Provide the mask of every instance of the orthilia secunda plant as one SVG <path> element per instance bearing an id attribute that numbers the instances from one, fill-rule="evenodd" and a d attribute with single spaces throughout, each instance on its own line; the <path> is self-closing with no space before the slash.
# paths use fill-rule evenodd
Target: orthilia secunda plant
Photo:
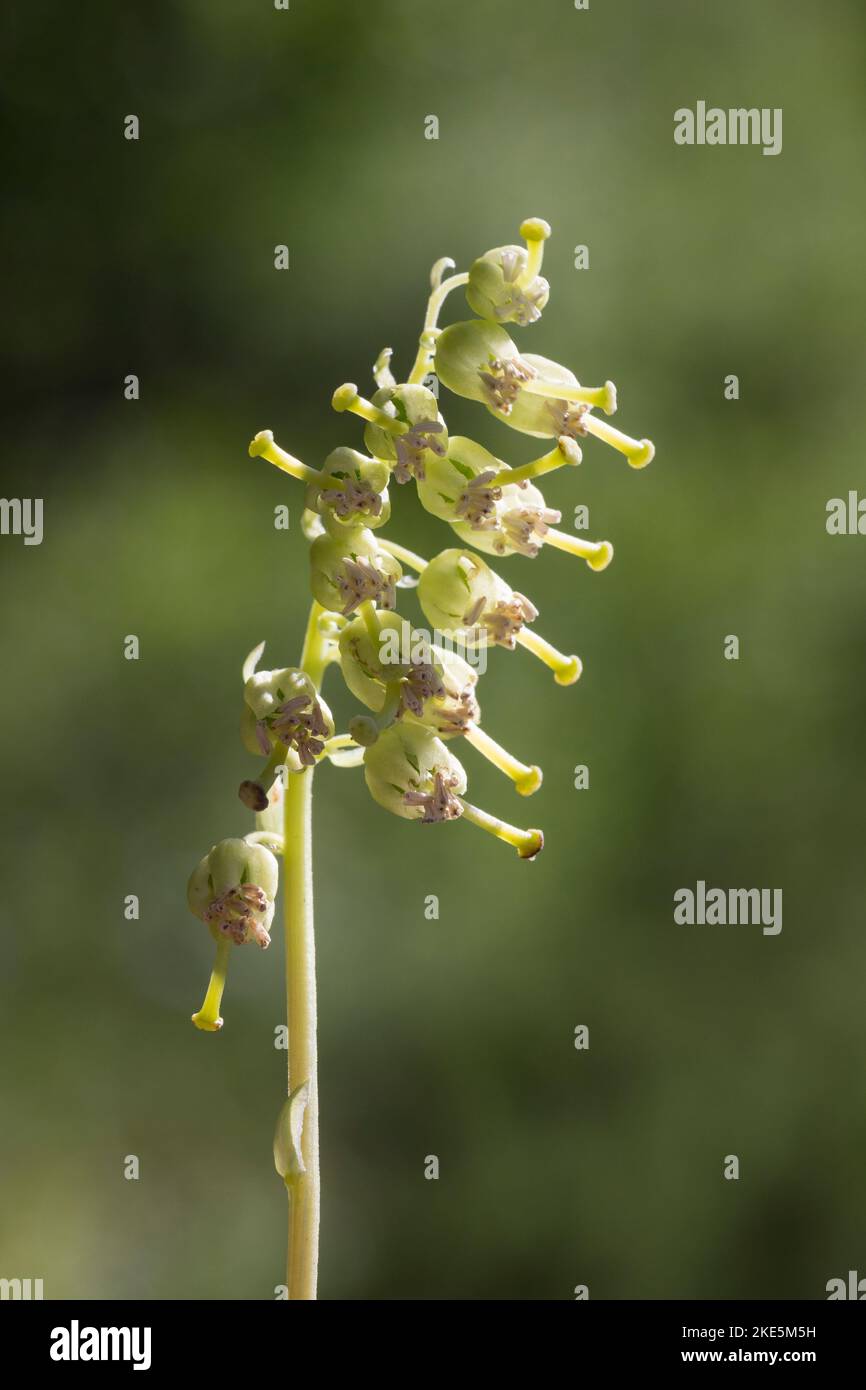
<path id="1" fill-rule="evenodd" d="M 318 1256 L 319 1195 L 316 1003 L 311 834 L 311 802 L 315 768 L 325 759 L 342 770 L 363 766 L 368 793 L 383 810 L 425 826 L 463 822 L 497 838 L 530 862 L 544 847 L 541 829 L 520 829 L 470 801 L 461 740 L 499 769 L 523 797 L 540 787 L 542 771 L 503 748 L 483 726 L 478 694 L 479 655 L 491 647 L 525 650 L 551 670 L 558 685 L 572 685 L 582 673 L 580 658 L 560 652 L 537 631 L 538 607 L 495 569 L 500 556 L 535 560 L 546 547 L 565 552 L 598 573 L 609 565 L 614 553 L 609 541 L 587 541 L 557 529 L 561 514 L 547 505 L 538 481 L 551 471 L 578 466 L 588 437 L 613 446 L 634 469 L 647 465 L 655 452 L 648 439 L 632 439 L 607 422 L 618 404 L 615 385 L 583 386 L 569 368 L 518 347 L 512 334 L 537 322 L 549 298 L 549 285 L 540 272 L 549 225 L 533 217 L 519 228 L 525 244 L 493 248 L 458 275 L 450 258 L 437 261 L 415 362 L 405 381 L 395 379 L 390 348 L 383 349 L 373 368 L 375 387 L 369 400 L 351 383 L 333 392 L 333 409 L 360 417 L 363 449 L 337 447 L 317 470 L 287 453 L 267 430 L 256 435 L 248 450 L 302 483 L 312 602 L 298 665 L 262 669 L 263 643 L 243 663 L 240 731 L 244 746 L 258 762 L 239 786 L 239 801 L 256 817 L 253 831 L 213 846 L 189 878 L 188 905 L 213 936 L 217 956 L 203 1005 L 191 1018 L 197 1028 L 213 1034 L 224 1026 L 220 1010 L 229 958 L 237 947 L 269 947 L 278 883 L 278 856 L 283 858 L 289 1086 L 274 1132 L 274 1160 L 289 1199 L 287 1297 L 315 1299 Z M 438 384 L 480 404 L 510 430 L 544 441 L 539 456 L 514 466 L 467 436 L 451 435 L 439 406 Z M 423 508 L 450 526 L 456 541 L 427 562 L 384 534 L 390 515 L 390 488 L 413 485 Z M 340 733 L 322 694 L 323 677 L 334 665 L 360 708 Z M 473 316 L 440 330 L 439 314 L 448 295 L 463 286 Z M 396 612 L 398 595 L 414 586 L 428 630 Z"/>

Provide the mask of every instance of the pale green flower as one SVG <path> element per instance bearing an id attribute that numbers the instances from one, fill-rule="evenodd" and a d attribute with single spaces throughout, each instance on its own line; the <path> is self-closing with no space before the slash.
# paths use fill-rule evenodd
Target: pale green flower
<path id="1" fill-rule="evenodd" d="M 379 545 L 373 532 L 367 527 L 346 528 L 345 534 L 340 536 L 323 535 L 314 540 L 310 549 L 311 587 L 313 595 L 323 608 L 348 616 L 368 599 L 381 608 L 390 609 L 395 606 L 395 587 L 402 574 L 401 565 L 389 552 Z"/>
<path id="2" fill-rule="evenodd" d="M 435 397 L 429 389 L 419 384 L 402 384 L 378 389 L 372 397 L 372 406 L 385 414 L 391 423 L 387 426 L 375 419 L 367 423 L 364 432 L 365 445 L 374 456 L 389 461 L 396 482 L 402 484 L 413 478 L 423 479 L 428 462 L 444 455 L 448 440 L 447 430 Z"/>
<path id="3" fill-rule="evenodd" d="M 527 251 L 521 247 L 510 245 L 492 249 L 475 261 L 470 268 L 466 296 L 469 306 L 481 317 L 495 323 L 512 322 L 520 326 L 526 326 L 538 320 L 549 298 L 550 286 L 543 276 L 527 276 Z"/>
<path id="4" fill-rule="evenodd" d="M 379 528 L 388 522 L 391 512 L 388 488 L 390 469 L 385 461 L 369 458 L 355 450 L 342 446 L 333 451 L 326 460 L 319 479 L 308 486 L 305 499 L 307 508 L 318 513 L 331 534 L 338 535 L 348 528 L 366 527 Z"/>
<path id="5" fill-rule="evenodd" d="M 526 596 L 513 590 L 480 556 L 471 551 L 454 548 L 443 551 L 427 564 L 421 574 L 418 587 L 419 602 L 427 620 L 441 631 L 450 634 L 466 647 L 496 645 L 511 650 L 520 645 L 544 662 L 554 673 L 557 684 L 571 685 L 581 674 L 582 664 L 576 655 L 564 655 L 538 634 L 527 630 L 538 616 L 538 610 Z"/>
<path id="6" fill-rule="evenodd" d="M 475 695 L 477 673 L 458 653 L 444 649 L 394 613 L 375 614 L 373 631 L 367 616 L 358 616 L 344 628 L 339 639 L 340 665 L 346 685 L 360 701 L 388 722 L 405 717 L 427 725 L 444 737 L 452 737 L 465 731 L 469 724 L 478 721 L 480 712 Z M 384 722 L 380 720 L 375 722 L 377 731 Z"/>
<path id="7" fill-rule="evenodd" d="M 291 774 L 312 766 L 324 755 L 326 742 L 334 734 L 334 722 L 329 709 L 306 672 L 296 668 L 261 671 L 255 669 L 262 647 L 252 651 L 245 664 L 244 704 L 241 719 L 241 735 L 245 748 L 268 759 L 258 778 L 242 781 L 239 790 L 240 799 L 253 811 L 262 812 L 267 808 L 269 792 L 278 768 L 284 766 Z"/>
<path id="8" fill-rule="evenodd" d="M 277 860 L 265 846 L 242 839 L 227 839 L 216 844 L 200 862 L 189 879 L 187 897 L 190 910 L 207 925 L 217 945 L 217 956 L 203 1008 L 191 1017 L 194 1024 L 203 1031 L 217 1032 L 224 1023 L 219 1014 L 230 946 L 254 943 L 265 949 L 269 946 L 279 875 Z"/>
<path id="9" fill-rule="evenodd" d="M 285 856 L 288 1093 L 276 1127 L 275 1166 L 289 1189 L 290 1226 L 287 1290 L 290 1300 L 316 1297 L 318 1206 L 318 1126 L 311 816 L 314 768 L 325 757 L 338 769 L 362 766 L 372 799 L 399 817 L 427 824 L 461 819 L 511 846 L 527 861 L 535 858 L 545 843 L 541 829 L 516 827 L 467 800 L 467 772 L 452 751 L 457 736 L 507 777 L 517 794 L 530 797 L 542 784 L 541 768 L 519 759 L 481 727 L 476 690 L 487 647 L 524 648 L 544 663 L 563 687 L 578 680 L 582 662 L 553 648 L 533 627 L 539 613 L 530 599 L 507 583 L 478 552 L 534 558 L 547 546 L 580 557 L 596 572 L 609 565 L 614 548 L 557 530 L 560 513 L 547 505 L 537 480 L 549 471 L 581 463 L 580 441 L 590 434 L 619 450 L 636 469 L 650 462 L 653 444 L 625 436 L 593 412 L 617 409 L 614 383 L 586 388 L 566 366 L 518 348 L 506 325 L 525 328 L 538 320 L 551 290 L 541 271 L 549 224 L 530 217 L 519 228 L 526 245 L 494 246 L 462 273 L 448 256 L 436 261 L 414 360 L 403 382 L 394 375 L 391 348 L 382 349 L 372 369 L 376 392 L 366 401 L 350 381 L 333 392 L 333 408 L 362 418 L 367 454 L 342 444 L 316 470 L 286 451 L 267 428 L 254 435 L 248 451 L 303 485 L 298 532 L 310 545 L 310 581 L 313 597 L 297 667 L 257 671 L 263 643 L 244 661 L 241 733 L 245 748 L 265 760 L 257 778 L 241 783 L 239 798 L 257 817 L 249 836 L 216 844 L 189 878 L 188 903 L 216 940 L 216 959 L 205 1001 L 192 1020 L 202 1030 L 216 1032 L 228 959 L 235 945 L 269 945 L 278 877 L 275 852 Z M 553 442 L 541 456 L 513 466 L 465 435 L 450 436 L 438 404 L 439 382 L 521 433 Z M 451 547 L 429 562 L 383 532 L 391 517 L 390 481 L 415 483 L 424 509 L 447 523 L 470 548 Z M 320 689 L 335 665 L 360 708 L 339 734 Z M 438 321 L 447 297 L 460 287 L 478 318 L 441 329 Z M 430 634 L 394 612 L 398 591 L 415 585 Z M 521 727 L 528 739 L 542 718 L 533 700 L 522 711 Z"/>
<path id="10" fill-rule="evenodd" d="M 208 925 L 215 940 L 224 935 L 237 945 L 254 942 L 264 949 L 269 945 L 269 931 L 273 919 L 279 872 L 276 858 L 265 846 L 249 843 L 244 839 L 226 839 L 215 845 L 202 859 L 191 875 L 188 886 L 188 902 L 191 911 Z"/>
<path id="11" fill-rule="evenodd" d="M 401 817 L 430 823 L 455 819 L 462 815 L 463 809 L 459 798 L 466 789 L 466 775 L 462 765 L 441 740 L 421 725 L 398 723 L 383 731 L 375 743 L 366 750 L 364 757 L 365 779 L 372 796 L 382 807 Z"/>

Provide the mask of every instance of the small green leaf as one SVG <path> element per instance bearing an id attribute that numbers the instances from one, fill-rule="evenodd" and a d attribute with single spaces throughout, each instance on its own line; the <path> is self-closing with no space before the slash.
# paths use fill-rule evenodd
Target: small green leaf
<path id="1" fill-rule="evenodd" d="M 450 497 L 443 493 L 439 491 L 438 495 L 446 504 L 450 505 L 454 505 L 455 499 Z"/>
<path id="2" fill-rule="evenodd" d="M 304 1114 L 309 1098 L 309 1082 L 305 1081 L 295 1089 L 284 1103 L 278 1116 L 274 1137 L 273 1150 L 276 1171 L 288 1185 L 294 1182 L 306 1172 L 301 1150 L 301 1143 Z"/>
<path id="3" fill-rule="evenodd" d="M 406 759 L 413 768 L 416 773 L 420 774 L 420 766 L 418 761 L 414 754 L 413 754 L 408 751 L 404 750 Z"/>

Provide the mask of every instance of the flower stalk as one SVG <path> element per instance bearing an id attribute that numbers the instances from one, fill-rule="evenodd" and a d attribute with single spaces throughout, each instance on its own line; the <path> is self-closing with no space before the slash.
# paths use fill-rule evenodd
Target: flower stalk
<path id="1" fill-rule="evenodd" d="M 286 1096 L 276 1122 L 272 1156 L 288 1197 L 287 1295 L 294 1302 L 317 1297 L 320 1206 L 316 959 L 313 900 L 312 803 L 318 764 L 325 760 L 340 771 L 361 767 L 372 801 L 391 814 L 429 828 L 463 820 L 533 860 L 545 845 L 541 829 L 517 827 L 468 800 L 468 775 L 455 750 L 467 743 L 508 778 L 519 795 L 530 796 L 542 787 L 542 768 L 516 758 L 483 727 L 474 654 L 489 647 L 513 652 L 519 645 L 551 670 L 559 686 L 573 685 L 582 672 L 580 657 L 564 654 L 533 629 L 540 614 L 515 573 L 514 589 L 483 556 L 509 556 L 520 567 L 552 548 L 604 571 L 614 547 L 554 529 L 562 514 L 549 506 L 535 482 L 554 470 L 582 463 L 581 443 L 589 434 L 620 451 L 635 469 L 651 461 L 651 441 L 631 439 L 592 412 L 617 410 L 615 385 L 584 387 L 567 367 L 519 349 L 507 330 L 535 325 L 549 300 L 550 286 L 541 271 L 550 226 L 532 217 L 519 227 L 525 244 L 493 247 L 460 273 L 448 257 L 435 262 L 416 356 L 406 380 L 394 376 L 391 348 L 382 349 L 372 369 L 376 389 L 369 401 L 348 381 L 331 395 L 334 410 L 361 418 L 365 453 L 341 444 L 317 470 L 286 452 L 267 429 L 256 434 L 248 450 L 302 484 L 300 532 L 309 543 L 309 588 L 313 594 L 299 665 L 259 669 L 265 643 L 253 648 L 242 665 L 241 741 L 260 769 L 240 783 L 239 799 L 256 820 L 246 837 L 221 840 L 202 858 L 188 881 L 188 904 L 216 942 L 216 957 L 204 1001 L 191 1020 L 204 1033 L 219 1033 L 228 962 L 234 948 L 270 945 L 282 856 L 287 1038 Z M 466 435 L 450 435 L 439 404 L 439 384 L 483 407 L 511 431 L 549 441 L 541 455 L 513 466 Z M 427 560 L 381 533 L 391 519 L 391 484 L 414 487 L 424 510 L 450 526 L 458 541 Z M 323 678 L 334 665 L 360 707 L 339 734 L 322 694 Z M 440 329 L 439 316 L 449 295 L 461 287 L 474 318 Z M 433 632 L 418 628 L 396 608 L 409 588 Z M 519 713 L 526 736 L 539 726 L 539 712 L 532 702 Z"/>

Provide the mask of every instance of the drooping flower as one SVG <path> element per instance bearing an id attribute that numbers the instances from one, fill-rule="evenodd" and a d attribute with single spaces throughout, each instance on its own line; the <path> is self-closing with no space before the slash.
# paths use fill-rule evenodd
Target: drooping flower
<path id="1" fill-rule="evenodd" d="M 374 631 L 364 616 L 359 616 L 343 629 L 339 639 L 340 665 L 346 685 L 360 701 L 383 718 L 376 721 L 376 731 L 396 719 L 407 717 L 430 727 L 442 737 L 453 737 L 463 732 L 481 716 L 475 693 L 477 673 L 460 655 L 433 642 L 394 613 L 375 614 Z"/>
<path id="2" fill-rule="evenodd" d="M 230 947 L 254 942 L 264 950 L 270 943 L 270 928 L 273 920 L 278 882 L 277 858 L 265 846 L 242 839 L 227 839 L 218 843 L 204 856 L 190 878 L 187 893 L 190 910 L 207 925 L 217 944 L 217 956 L 206 998 L 201 1010 L 191 1017 L 198 1029 L 214 1032 L 224 1025 L 219 1012 Z"/>
<path id="3" fill-rule="evenodd" d="M 561 513 L 547 507 L 540 491 L 525 481 L 513 484 L 506 482 L 508 466 L 476 442 L 466 437 L 451 436 L 447 457 L 428 466 L 426 479 L 418 483 L 419 499 L 428 511 L 451 524 L 460 537 L 488 553 L 502 555 L 515 552 L 534 558 L 551 526 L 561 521 Z"/>
<path id="4" fill-rule="evenodd" d="M 436 398 L 430 390 L 422 385 L 401 384 L 394 387 L 379 388 L 372 398 L 372 404 L 400 428 L 393 430 L 373 421 L 365 425 L 364 436 L 366 446 L 375 457 L 388 460 L 391 464 L 395 481 L 400 485 L 414 479 L 423 479 L 428 461 L 444 455 L 448 439 L 446 424 L 439 413 Z"/>
<path id="5" fill-rule="evenodd" d="M 382 387 L 376 391 L 371 402 L 361 398 L 354 383 L 346 383 L 333 394 L 332 405 L 339 411 L 351 411 L 367 421 L 364 433 L 365 444 L 374 457 L 387 462 L 397 483 L 403 484 L 414 478 L 423 480 L 428 461 L 446 454 L 448 439 L 447 430 L 434 394 L 425 385 L 405 383 Z"/>
<path id="6" fill-rule="evenodd" d="M 383 808 L 403 818 L 417 820 L 427 824 L 463 818 L 514 847 L 522 859 L 533 859 L 543 847 L 544 837 L 539 829 L 523 830 L 486 813 L 465 799 L 466 775 L 462 765 L 441 740 L 429 730 L 417 724 L 398 723 L 385 730 L 373 745 L 367 748 L 364 755 L 365 779 L 372 796 Z"/>
<path id="7" fill-rule="evenodd" d="M 514 245 L 495 248 L 474 261 L 468 275 L 466 297 L 470 307 L 482 318 L 497 323 L 513 322 L 521 326 L 526 326 L 538 320 L 549 298 L 550 286 L 540 273 L 544 242 L 550 235 L 550 226 L 541 219 L 529 219 L 521 225 L 521 234 L 527 238 L 527 248 Z"/>
<path id="8" fill-rule="evenodd" d="M 268 760 L 256 779 L 244 780 L 239 789 L 240 798 L 252 811 L 261 812 L 268 806 L 268 794 L 278 768 L 284 765 L 292 774 L 314 765 L 324 754 L 326 740 L 334 734 L 334 723 L 330 710 L 307 673 L 296 668 L 260 671 L 255 670 L 262 648 L 256 648 L 245 661 L 244 705 L 241 723 L 242 740 L 249 751 L 262 755 Z"/>
<path id="9" fill-rule="evenodd" d="M 364 757 L 365 779 L 371 794 L 378 804 L 400 817 L 431 823 L 459 818 L 463 809 L 459 798 L 466 789 L 466 775 L 462 765 L 441 740 L 423 726 L 401 722 L 384 730 L 374 744 L 366 749 Z"/>
<path id="10" fill-rule="evenodd" d="M 395 606 L 395 587 L 402 574 L 400 563 L 377 542 L 374 533 L 367 527 L 346 528 L 344 536 L 322 535 L 314 541 L 310 549 L 311 585 L 314 596 L 323 607 L 347 616 L 355 612 L 359 605 L 368 600 L 374 602 L 379 608 L 390 609 Z"/>
<path id="11" fill-rule="evenodd" d="M 436 343 L 436 371 L 443 383 L 458 395 L 481 402 L 492 414 L 516 430 L 541 438 L 582 437 L 590 433 L 623 453 L 633 468 L 645 467 L 655 454 L 651 441 L 633 439 L 591 413 L 597 407 L 609 415 L 616 411 L 616 389 L 610 380 L 601 387 L 583 387 L 570 370 L 550 359 L 531 353 L 521 353 L 504 328 L 480 319 L 457 323 L 443 330 Z"/>
<path id="12" fill-rule="evenodd" d="M 316 482 L 308 485 L 306 496 L 307 509 L 318 512 L 330 534 L 340 534 L 343 530 L 360 526 L 379 528 L 389 521 L 391 510 L 388 489 L 390 471 L 386 462 L 370 458 L 349 447 L 339 447 L 329 455 Z"/>
<path id="13" fill-rule="evenodd" d="M 418 586 L 419 601 L 427 621 L 467 647 L 500 646 L 512 651 L 519 644 L 545 663 L 553 671 L 558 684 L 572 684 L 581 675 L 582 665 L 578 656 L 563 654 L 528 627 L 538 617 L 538 611 L 526 596 L 513 590 L 480 556 L 471 551 L 454 548 L 441 552 L 428 563 L 421 573 Z"/>

